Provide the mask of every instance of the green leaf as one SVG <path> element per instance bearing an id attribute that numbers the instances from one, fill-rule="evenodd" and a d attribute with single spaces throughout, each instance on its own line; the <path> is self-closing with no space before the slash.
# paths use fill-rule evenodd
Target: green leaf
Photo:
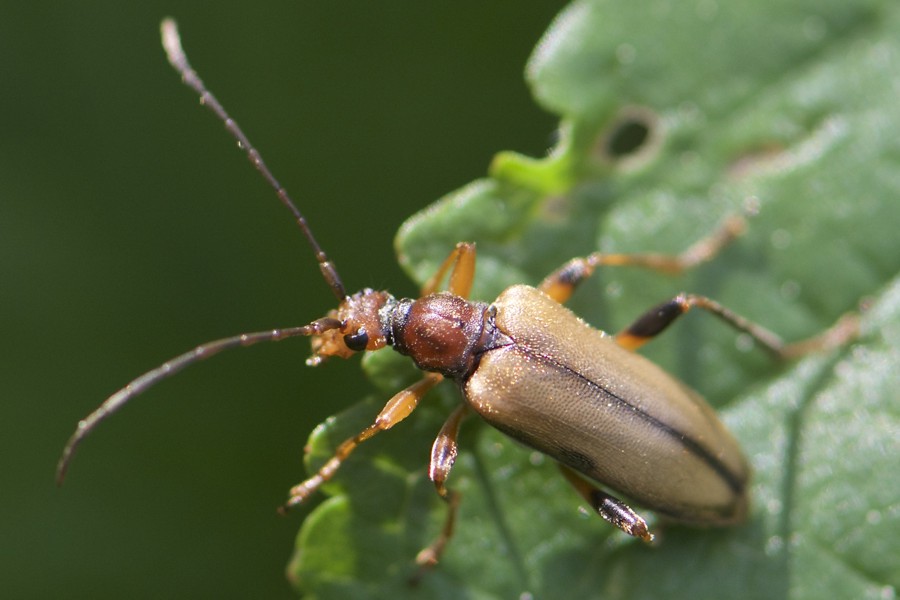
<path id="1" fill-rule="evenodd" d="M 456 388 L 445 382 L 409 419 L 361 446 L 325 491 L 332 496 L 305 521 L 289 572 L 298 589 L 318 598 L 653 598 L 893 598 L 900 583 L 900 404 L 897 389 L 900 360 L 900 121 L 894 65 L 900 64 L 900 7 L 890 2 L 618 3 L 599 1 L 574 3 L 561 14 L 538 45 L 526 72 L 538 102 L 561 117 L 560 142 L 545 159 L 500 153 L 488 177 L 463 187 L 407 221 L 396 240 L 401 263 L 419 283 L 427 279 L 459 240 L 477 241 L 479 254 L 474 297 L 488 301 L 513 282 L 534 284 L 568 259 L 597 250 L 679 252 L 708 233 L 727 215 L 754 210 L 747 233 L 711 261 L 676 279 L 634 269 L 607 269 L 582 286 L 569 305 L 592 325 L 616 332 L 650 306 L 685 290 L 707 295 L 792 340 L 814 335 L 865 300 L 862 337 L 850 346 L 785 365 L 775 364 L 705 314 L 688 315 L 645 353 L 706 396 L 737 436 L 753 466 L 752 511 L 746 524 L 728 529 L 693 529 L 650 520 L 661 541 L 651 547 L 631 539 L 582 509 L 549 460 L 515 444 L 474 418 L 464 424 L 461 455 L 448 483 L 463 495 L 456 535 L 439 566 L 410 587 L 416 553 L 438 533 L 446 510 L 425 477 L 430 443 L 452 407 L 460 401 Z M 381 392 L 323 426 L 311 440 L 310 469 L 323 463 L 337 443 L 367 426 L 388 396 L 417 376 L 400 358 L 383 351 L 365 362 Z"/>

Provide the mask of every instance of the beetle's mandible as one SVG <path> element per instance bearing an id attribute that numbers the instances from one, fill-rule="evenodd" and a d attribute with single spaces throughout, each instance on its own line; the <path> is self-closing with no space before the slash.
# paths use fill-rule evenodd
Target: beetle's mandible
<path id="1" fill-rule="evenodd" d="M 457 438 L 462 419 L 473 412 L 512 438 L 555 459 L 565 477 L 599 515 L 628 534 L 650 542 L 653 537 L 644 519 L 609 489 L 672 520 L 704 525 L 726 525 L 738 522 L 747 514 L 749 466 L 738 445 L 703 398 L 634 351 L 692 308 L 701 308 L 748 335 L 777 358 L 788 358 L 846 343 L 857 331 L 857 318 L 848 315 L 817 337 L 791 344 L 706 297 L 682 293 L 646 312 L 625 330 L 613 336 L 591 328 L 561 304 L 600 266 L 634 266 L 676 273 L 708 260 L 742 231 L 743 218 L 731 216 L 715 231 L 679 255 L 594 253 L 568 262 L 535 287 L 516 284 L 490 303 L 468 300 L 475 272 L 475 245 L 460 242 L 415 299 L 398 299 L 387 292 L 366 289 L 349 296 L 334 266 L 312 234 L 305 219 L 244 134 L 188 64 L 173 20 L 162 22 L 163 44 L 172 65 L 225 125 L 292 214 L 313 251 L 325 280 L 339 302 L 338 308 L 308 325 L 238 335 L 206 343 L 169 361 L 129 383 L 78 424 L 61 456 L 56 477 L 61 484 L 77 446 L 99 423 L 145 389 L 189 365 L 229 348 L 301 336 L 312 337 L 311 366 L 330 356 L 345 357 L 390 346 L 411 358 L 424 373 L 420 381 L 394 395 L 369 427 L 341 444 L 320 470 L 291 490 L 283 510 L 303 502 L 330 478 L 359 444 L 405 419 L 429 390 L 445 378 L 455 382 L 465 400 L 448 418 L 433 444 L 428 474 L 441 497 L 448 501 L 448 516 L 440 535 L 416 557 L 419 565 L 435 565 L 452 534 L 459 496 L 445 485 L 457 455 Z M 446 278 L 447 290 L 439 291 Z"/>

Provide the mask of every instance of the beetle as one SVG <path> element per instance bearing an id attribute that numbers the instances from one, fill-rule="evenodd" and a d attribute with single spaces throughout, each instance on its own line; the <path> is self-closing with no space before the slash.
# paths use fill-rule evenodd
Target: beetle
<path id="1" fill-rule="evenodd" d="M 301 336 L 310 337 L 313 353 L 307 364 L 316 365 L 333 355 L 344 358 L 389 346 L 409 358 L 425 373 L 420 380 L 394 395 L 366 429 L 343 442 L 317 472 L 290 490 L 282 512 L 305 501 L 333 476 L 353 451 L 363 442 L 408 417 L 429 390 L 446 378 L 457 385 L 464 400 L 447 418 L 432 447 L 428 475 L 449 508 L 440 534 L 415 559 L 422 567 L 436 564 L 453 532 L 460 496 L 445 485 L 458 453 L 457 439 L 462 420 L 472 412 L 510 437 L 553 458 L 567 481 L 601 517 L 631 536 L 650 542 L 654 538 L 644 519 L 609 489 L 668 519 L 701 525 L 732 525 L 747 514 L 750 468 L 738 444 L 708 404 L 696 393 L 635 351 L 691 309 L 702 309 L 749 336 L 776 358 L 786 359 L 844 344 L 857 333 L 857 317 L 847 315 L 819 336 L 791 344 L 706 297 L 683 293 L 650 309 L 620 333 L 611 336 L 588 325 L 562 305 L 599 266 L 633 266 L 674 274 L 709 260 L 744 230 L 745 218 L 736 215 L 679 255 L 594 253 L 573 259 L 546 277 L 538 286 L 512 285 L 491 303 L 468 300 L 475 274 L 475 244 L 459 243 L 422 289 L 419 299 L 396 298 L 388 292 L 367 289 L 348 295 L 335 266 L 318 243 L 301 212 L 241 130 L 187 62 L 174 21 L 166 19 L 160 27 L 167 58 L 185 82 L 218 117 L 293 216 L 311 248 L 324 279 L 340 304 L 324 317 L 303 326 L 242 334 L 205 343 L 138 377 L 108 398 L 79 424 L 58 461 L 57 480 L 61 485 L 77 447 L 91 431 L 135 396 L 186 367 L 226 349 Z"/>

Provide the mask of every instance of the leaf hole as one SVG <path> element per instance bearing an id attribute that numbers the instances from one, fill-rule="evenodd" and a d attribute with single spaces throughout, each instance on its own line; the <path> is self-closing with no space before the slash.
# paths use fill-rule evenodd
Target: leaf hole
<path id="1" fill-rule="evenodd" d="M 613 157 L 619 157 L 628 156 L 639 150 L 648 139 L 650 131 L 646 123 L 638 120 L 627 120 L 619 125 L 609 140 L 607 150 L 608 154 Z"/>
<path id="2" fill-rule="evenodd" d="M 612 121 L 602 134 L 599 142 L 597 154 L 606 162 L 614 163 L 623 166 L 629 166 L 638 161 L 642 162 L 647 159 L 658 146 L 658 126 L 659 120 L 655 112 L 645 107 L 628 107 L 623 110 Z"/>

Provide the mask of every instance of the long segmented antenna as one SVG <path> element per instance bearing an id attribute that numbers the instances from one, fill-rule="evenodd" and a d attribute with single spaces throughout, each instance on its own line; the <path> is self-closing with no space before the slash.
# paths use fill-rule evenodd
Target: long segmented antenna
<path id="1" fill-rule="evenodd" d="M 200 103 L 210 109 L 224 124 L 229 133 L 235 138 L 239 147 L 245 151 L 248 159 L 274 189 L 279 199 L 291 212 L 300 228 L 313 250 L 323 276 L 339 301 L 346 297 L 346 292 L 335 267 L 317 242 L 305 218 L 293 202 L 288 194 L 268 168 L 259 153 L 250 142 L 240 127 L 228 114 L 224 108 L 208 89 L 191 66 L 182 47 L 176 23 L 172 18 L 165 18 L 161 24 L 162 43 L 170 63 L 181 76 L 183 83 L 197 92 L 200 97 Z"/>
<path id="2" fill-rule="evenodd" d="M 274 341 L 301 336 L 316 336 L 330 330 L 339 329 L 342 324 L 338 319 L 327 317 L 303 326 L 242 334 L 206 343 L 176 357 L 137 378 L 109 397 L 91 414 L 79 422 L 76 430 L 68 441 L 58 462 L 56 476 L 57 485 L 61 485 L 77 448 L 83 439 L 104 420 L 113 414 L 131 399 L 162 380 L 171 376 L 188 366 L 231 348 L 248 346 L 265 341 Z M 166 18 L 161 25 L 162 42 L 170 62 L 181 75 L 184 83 L 200 94 L 200 101 L 218 116 L 246 154 L 249 160 L 275 190 L 281 202 L 289 209 L 312 248 L 324 278 L 338 300 L 343 301 L 346 296 L 345 289 L 334 266 L 315 239 L 304 217 L 294 204 L 286 191 L 275 178 L 239 126 L 228 114 L 219 102 L 207 89 L 195 71 L 191 68 L 183 51 L 175 22 Z"/>
<path id="3" fill-rule="evenodd" d="M 304 326 L 242 334 L 209 342 L 173 358 L 154 369 L 138 377 L 106 399 L 100 406 L 87 417 L 79 422 L 75 431 L 68 441 L 58 462 L 56 476 L 57 486 L 62 484 L 71 461 L 80 442 L 101 422 L 113 414 L 131 399 L 162 380 L 171 376 L 192 364 L 215 355 L 224 350 L 236 347 L 244 347 L 266 341 L 277 341 L 293 337 L 317 335 L 329 330 L 339 328 L 341 324 L 339 320 L 326 317 Z"/>

